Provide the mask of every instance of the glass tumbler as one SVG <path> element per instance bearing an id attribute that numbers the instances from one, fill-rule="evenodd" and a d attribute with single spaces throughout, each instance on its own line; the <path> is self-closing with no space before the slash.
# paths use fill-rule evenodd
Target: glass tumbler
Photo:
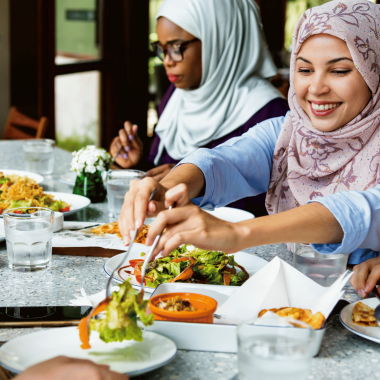
<path id="1" fill-rule="evenodd" d="M 107 172 L 106 180 L 109 212 L 110 219 L 111 218 L 117 219 L 121 211 L 124 200 L 125 195 L 129 190 L 131 181 L 136 179 L 139 180 L 143 179 L 145 176 L 145 172 L 136 170 L 111 170 Z"/>
<path id="2" fill-rule="evenodd" d="M 346 271 L 348 256 L 347 254 L 321 254 L 316 251 L 308 244 L 294 244 L 293 255 L 293 259 L 294 267 L 319 284 L 325 287 L 328 287 L 332 285 L 338 277 Z"/>
<path id="3" fill-rule="evenodd" d="M 47 139 L 34 139 L 32 140 L 27 140 L 23 143 L 24 159 L 24 166 L 25 170 L 37 173 L 43 175 L 52 175 L 54 168 L 54 151 L 55 141 Z"/>
<path id="4" fill-rule="evenodd" d="M 54 213 L 51 209 L 26 207 L 24 208 L 16 208 L 7 210 L 3 214 L 5 235 L 9 265 L 12 270 L 23 272 L 31 272 L 45 269 L 50 265 L 52 254 L 52 244 L 54 220 Z"/>
<path id="5" fill-rule="evenodd" d="M 240 323 L 237 328 L 239 380 L 306 380 L 310 372 L 315 333 L 312 327 L 301 321 L 285 318 L 276 317 L 257 318 Z"/>

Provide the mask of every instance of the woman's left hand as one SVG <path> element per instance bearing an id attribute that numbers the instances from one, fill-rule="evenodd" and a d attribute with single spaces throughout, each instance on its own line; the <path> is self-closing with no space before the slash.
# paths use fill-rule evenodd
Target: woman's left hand
<path id="1" fill-rule="evenodd" d="M 166 164 L 159 166 L 150 170 L 146 172 L 146 176 L 148 177 L 152 177 L 155 180 L 159 182 L 160 181 L 170 172 L 172 168 L 176 166 L 175 164 Z"/>

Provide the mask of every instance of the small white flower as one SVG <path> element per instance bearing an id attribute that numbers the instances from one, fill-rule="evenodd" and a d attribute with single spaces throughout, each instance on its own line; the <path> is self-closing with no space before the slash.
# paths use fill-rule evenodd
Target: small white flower
<path id="1" fill-rule="evenodd" d="M 105 149 L 101 148 L 97 148 L 93 145 L 90 145 L 83 148 L 76 152 L 72 153 L 74 157 L 73 158 L 71 164 L 71 170 L 79 173 L 83 172 L 94 173 L 98 170 L 101 171 L 110 169 L 109 168 L 112 160 L 110 155 Z"/>

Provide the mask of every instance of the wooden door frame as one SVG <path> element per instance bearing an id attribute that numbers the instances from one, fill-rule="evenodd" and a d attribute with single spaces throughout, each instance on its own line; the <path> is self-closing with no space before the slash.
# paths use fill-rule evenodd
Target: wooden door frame
<path id="1" fill-rule="evenodd" d="M 100 145 L 108 149 L 112 139 L 123 125 L 124 120 L 129 120 L 139 125 L 139 134 L 142 141 L 147 140 L 146 132 L 148 99 L 148 69 L 149 5 L 148 1 L 122 0 L 99 0 L 100 5 L 103 1 L 104 27 L 99 31 L 104 47 L 104 56 L 97 61 L 66 65 L 55 65 L 55 0 L 11 0 L 11 7 L 11 103 L 32 117 L 39 118 L 46 115 L 49 119 L 48 137 L 55 139 L 55 107 L 54 88 L 55 76 L 79 72 L 97 70 L 101 71 L 101 128 Z M 25 29 L 19 27 L 24 24 Z"/>

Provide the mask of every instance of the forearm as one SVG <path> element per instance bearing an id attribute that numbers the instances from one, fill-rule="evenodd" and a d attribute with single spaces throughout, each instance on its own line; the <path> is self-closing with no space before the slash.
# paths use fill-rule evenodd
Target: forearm
<path id="1" fill-rule="evenodd" d="M 241 231 L 239 249 L 255 246 L 280 243 L 288 243 L 336 244 L 341 242 L 343 238 L 343 231 L 340 225 L 331 212 L 325 207 L 316 202 L 277 214 L 253 219 L 241 222 L 237 224 L 237 229 Z"/>
<path id="2" fill-rule="evenodd" d="M 179 184 L 185 184 L 188 190 L 190 198 L 195 198 L 200 195 L 205 184 L 205 179 L 203 173 L 196 165 L 190 164 L 185 164 L 177 166 L 159 183 L 167 189 L 170 189 Z"/>

